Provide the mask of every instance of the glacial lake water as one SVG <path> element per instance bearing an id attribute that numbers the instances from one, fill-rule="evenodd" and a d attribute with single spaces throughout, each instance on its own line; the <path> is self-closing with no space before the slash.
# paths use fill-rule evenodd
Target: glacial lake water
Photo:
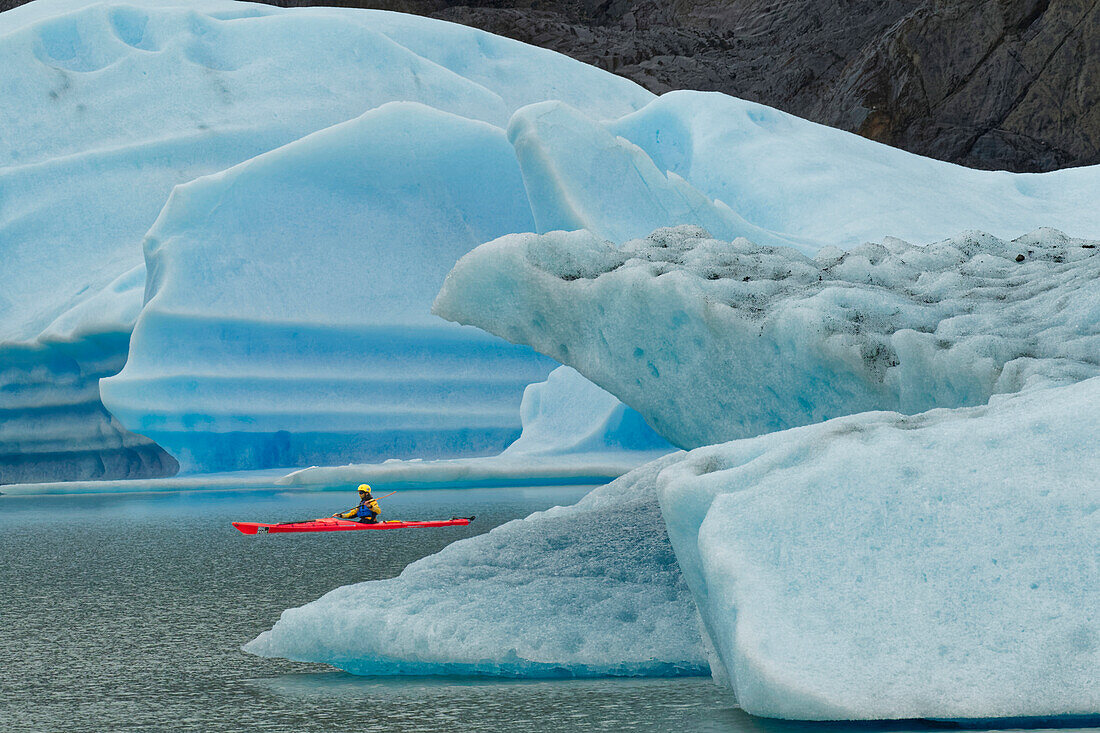
<path id="1" fill-rule="evenodd" d="M 0 497 L 0 731 L 226 730 L 287 731 L 728 731 L 771 733 L 859 731 L 943 730 L 944 724 L 913 722 L 857 725 L 791 723 L 753 718 L 736 709 L 725 692 L 705 678 L 524 681 L 458 678 L 361 678 L 320 665 L 256 658 L 238 648 L 274 623 L 283 609 L 305 603 L 340 585 L 394 576 L 408 564 L 453 542 L 554 504 L 574 504 L 588 489 L 584 487 L 404 491 L 382 501 L 387 516 L 413 519 L 477 514 L 471 526 L 445 529 L 245 537 L 229 526 L 230 520 L 283 521 L 324 516 L 356 504 L 354 493 L 270 490 L 22 497 Z"/>

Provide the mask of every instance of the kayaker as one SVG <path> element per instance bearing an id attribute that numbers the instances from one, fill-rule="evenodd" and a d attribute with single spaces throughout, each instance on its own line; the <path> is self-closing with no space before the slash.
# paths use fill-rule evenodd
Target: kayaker
<path id="1" fill-rule="evenodd" d="M 358 518 L 358 521 L 371 524 L 376 523 L 381 512 L 378 502 L 373 498 L 370 485 L 366 484 L 362 484 L 358 488 L 360 502 L 358 506 L 346 512 L 333 514 L 333 516 L 348 519 Z"/>

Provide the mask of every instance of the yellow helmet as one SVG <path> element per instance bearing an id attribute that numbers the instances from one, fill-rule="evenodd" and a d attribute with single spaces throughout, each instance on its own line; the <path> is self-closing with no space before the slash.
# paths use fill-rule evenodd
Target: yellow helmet
<path id="1" fill-rule="evenodd" d="M 361 493 L 371 493 L 371 488 L 369 484 L 360 484 L 357 490 Z"/>

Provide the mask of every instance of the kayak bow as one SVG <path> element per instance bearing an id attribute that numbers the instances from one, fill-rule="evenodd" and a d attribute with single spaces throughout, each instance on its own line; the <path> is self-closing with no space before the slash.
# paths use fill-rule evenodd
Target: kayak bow
<path id="1" fill-rule="evenodd" d="M 453 517 L 447 520 L 411 521 L 389 521 L 370 524 L 345 519 L 329 518 L 279 524 L 270 524 L 247 522 L 232 522 L 234 527 L 245 534 L 321 532 L 360 530 L 374 530 L 408 528 L 424 528 L 468 525 L 475 517 Z"/>

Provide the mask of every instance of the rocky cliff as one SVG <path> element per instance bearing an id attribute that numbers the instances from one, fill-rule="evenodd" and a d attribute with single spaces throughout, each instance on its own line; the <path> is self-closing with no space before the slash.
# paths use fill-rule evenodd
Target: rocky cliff
<path id="1" fill-rule="evenodd" d="M 620 0 L 466 0 L 465 5 L 445 0 L 362 0 L 337 4 L 379 7 L 451 20 L 555 50 L 629 78 L 658 93 L 674 89 L 716 90 L 755 101 L 927 156 L 980 168 L 1035 172 L 1100 162 L 1100 4 L 1095 0 L 706 0 L 642 1 Z M 276 0 L 278 5 L 306 4 L 296 0 Z"/>

